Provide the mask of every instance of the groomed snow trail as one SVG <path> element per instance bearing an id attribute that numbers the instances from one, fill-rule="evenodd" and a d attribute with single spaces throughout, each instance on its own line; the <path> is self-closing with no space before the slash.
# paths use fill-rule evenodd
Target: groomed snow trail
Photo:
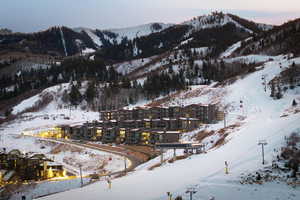
<path id="1" fill-rule="evenodd" d="M 64 50 L 65 56 L 69 56 L 68 55 L 66 47 L 66 43 L 64 37 L 63 31 L 62 31 L 61 27 L 59 27 L 61 36 L 61 38 Z"/>

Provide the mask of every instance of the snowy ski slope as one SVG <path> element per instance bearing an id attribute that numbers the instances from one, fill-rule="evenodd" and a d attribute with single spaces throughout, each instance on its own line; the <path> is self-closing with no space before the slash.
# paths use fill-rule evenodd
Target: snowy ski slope
<path id="1" fill-rule="evenodd" d="M 145 167 L 125 177 L 113 180 L 112 185 L 112 189 L 108 189 L 107 182 L 99 182 L 86 187 L 42 198 L 59 200 L 68 199 L 82 199 L 83 196 L 86 200 L 107 199 L 111 200 L 126 199 L 134 200 L 147 199 L 167 199 L 166 192 L 170 192 L 176 195 L 182 195 L 185 199 L 189 197 L 185 192 L 188 187 L 195 187 L 198 191 L 195 195 L 195 199 L 208 199 L 212 197 L 218 200 L 229 199 L 237 200 L 244 199 L 297 199 L 300 195 L 300 190 L 282 184 L 268 183 L 261 186 L 257 185 L 241 185 L 238 180 L 242 173 L 252 172 L 263 167 L 261 163 L 261 156 L 260 147 L 256 144 L 260 139 L 265 139 L 269 142 L 265 149 L 266 160 L 269 165 L 275 155 L 274 149 L 279 149 L 283 144 L 283 138 L 288 135 L 293 131 L 300 131 L 300 114 L 291 114 L 284 118 L 280 117 L 285 110 L 291 107 L 291 103 L 294 98 L 300 100 L 299 89 L 287 92 L 282 100 L 274 100 L 269 97 L 269 92 L 264 92 L 261 82 L 261 76 L 267 73 L 269 80 L 280 73 L 282 70 L 293 62 L 300 63 L 300 57 L 292 60 L 285 60 L 271 61 L 264 64 L 263 68 L 249 75 L 229 86 L 225 88 L 228 92 L 223 101 L 224 104 L 230 104 L 233 108 L 230 112 L 239 112 L 239 101 L 243 99 L 246 111 L 240 114 L 245 114 L 247 118 L 241 122 L 244 124 L 238 129 L 231 133 L 226 139 L 226 143 L 218 148 L 210 149 L 207 154 L 194 155 L 188 159 L 177 161 L 171 164 L 169 163 L 150 171 Z M 229 175 L 224 174 L 224 163 L 226 160 L 229 164 Z M 223 122 L 208 127 L 211 129 L 218 129 L 223 126 Z M 237 118 L 231 117 L 229 124 L 240 122 Z M 203 97 L 199 97 L 199 104 Z M 278 67 L 280 62 L 283 68 Z"/>

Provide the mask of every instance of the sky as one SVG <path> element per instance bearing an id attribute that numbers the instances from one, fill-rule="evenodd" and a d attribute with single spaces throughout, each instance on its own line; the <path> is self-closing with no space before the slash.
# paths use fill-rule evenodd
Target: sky
<path id="1" fill-rule="evenodd" d="M 120 28 L 144 24 L 152 22 L 179 23 L 188 20 L 193 17 L 209 13 L 213 11 L 218 11 L 229 12 L 254 21 L 278 25 L 292 19 L 300 17 L 300 0 L 204 0 L 0 0 L 0 28 L 8 28 L 20 32 L 32 32 L 46 29 L 52 26 L 84 27 L 101 29 Z"/>

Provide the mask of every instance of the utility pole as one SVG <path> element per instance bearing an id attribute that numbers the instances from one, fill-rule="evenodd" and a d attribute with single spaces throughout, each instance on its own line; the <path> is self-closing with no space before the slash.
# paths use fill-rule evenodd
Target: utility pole
<path id="1" fill-rule="evenodd" d="M 82 173 L 82 166 L 83 165 L 79 164 L 80 173 L 81 183 L 81 188 L 83 186 L 83 182 Z"/>
<path id="2" fill-rule="evenodd" d="M 267 89 L 266 77 L 268 76 L 265 74 L 263 74 L 262 77 L 264 88 L 265 93 Z"/>
<path id="3" fill-rule="evenodd" d="M 224 128 L 226 128 L 226 114 L 227 114 L 225 110 L 223 111 L 224 117 Z"/>
<path id="4" fill-rule="evenodd" d="M 225 161 L 225 174 L 228 174 L 229 172 L 228 167 L 228 163 L 229 162 Z"/>
<path id="5" fill-rule="evenodd" d="M 108 188 L 109 189 L 111 189 L 112 185 L 111 179 L 109 174 L 108 176 L 107 178 Z"/>
<path id="6" fill-rule="evenodd" d="M 124 156 L 124 167 L 125 169 L 124 170 L 126 176 L 127 167 L 126 162 L 126 156 Z"/>
<path id="7" fill-rule="evenodd" d="M 188 191 L 187 189 L 186 193 L 190 193 L 190 200 L 192 200 L 193 194 L 194 194 L 198 191 L 195 190 L 195 188 L 188 188 Z"/>
<path id="8" fill-rule="evenodd" d="M 161 155 L 161 166 L 163 163 L 163 149 L 161 147 L 160 151 Z"/>
<path id="9" fill-rule="evenodd" d="M 263 146 L 262 147 L 262 164 L 264 165 L 265 164 L 264 157 L 264 145 L 268 145 L 267 144 L 266 140 L 260 140 L 258 144 L 259 145 Z"/>

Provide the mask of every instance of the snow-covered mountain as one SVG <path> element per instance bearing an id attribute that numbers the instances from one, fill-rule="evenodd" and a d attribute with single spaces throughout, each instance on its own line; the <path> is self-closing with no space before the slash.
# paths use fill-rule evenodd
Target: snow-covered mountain
<path id="1" fill-rule="evenodd" d="M 248 29 L 249 28 L 244 27 L 240 24 L 231 18 L 229 15 L 218 14 L 216 15 L 208 15 L 200 16 L 189 21 L 182 23 L 185 25 L 189 25 L 194 27 L 194 31 L 198 31 L 196 30 L 211 28 L 223 26 L 229 23 L 232 23 L 236 25 L 237 27 L 242 28 L 246 31 L 250 33 L 254 32 L 253 31 Z"/>
<path id="2" fill-rule="evenodd" d="M 115 40 L 118 44 L 119 43 L 124 39 L 132 40 L 136 38 L 149 35 L 149 34 L 158 32 L 170 27 L 174 25 L 175 24 L 155 23 L 151 23 L 147 24 L 136 26 L 125 28 L 112 29 L 102 30 L 95 29 L 95 30 L 87 28 L 74 28 L 73 30 L 77 32 L 82 32 L 82 31 L 88 34 L 88 35 L 94 42 L 99 48 L 103 46 L 103 40 L 106 40 L 111 42 L 112 44 Z"/>
<path id="3" fill-rule="evenodd" d="M 220 13 L 211 13 L 213 14 L 196 17 L 188 21 L 178 24 L 153 23 L 137 26 L 125 28 L 114 29 L 100 30 L 96 29 L 94 30 L 87 28 L 75 28 L 72 30 L 79 32 L 85 32 L 94 42 L 98 47 L 102 47 L 106 40 L 113 44 L 114 40 L 118 45 L 124 39 L 132 40 L 139 37 L 146 36 L 151 35 L 149 34 L 160 32 L 166 29 L 174 26 L 183 25 L 191 26 L 190 32 L 195 32 L 200 30 L 207 29 L 224 26 L 230 23 L 235 25 L 236 27 L 240 28 L 249 33 L 270 30 L 274 26 L 264 24 L 260 24 L 249 21 L 248 20 L 239 18 L 233 15 Z M 188 37 L 189 33 L 185 36 Z M 249 26 L 250 23 L 253 26 Z M 239 20 L 235 20 L 238 18 Z"/>
<path id="4" fill-rule="evenodd" d="M 114 29 L 110 29 L 106 30 L 106 31 L 114 33 L 117 35 L 118 35 L 118 41 L 119 41 L 123 40 L 121 39 L 126 37 L 130 40 L 132 40 L 135 38 L 144 36 L 154 33 L 162 31 L 174 25 L 175 24 L 156 23 L 150 23 L 148 24 L 126 28 Z"/>
<path id="5" fill-rule="evenodd" d="M 262 24 L 257 23 L 244 19 L 243 19 L 231 14 L 227 14 L 215 12 L 215 13 L 210 14 L 197 17 L 183 23 L 181 24 L 193 26 L 195 31 L 202 29 L 212 28 L 216 27 L 220 27 L 230 23 L 234 24 L 237 27 L 242 29 L 250 33 L 257 32 L 258 30 L 263 31 L 269 30 L 274 27 L 272 25 Z M 248 25 L 250 25 L 251 23 L 252 27 Z"/>
<path id="6" fill-rule="evenodd" d="M 34 54 L 39 54 L 69 56 L 78 55 L 82 53 L 87 54 L 97 50 L 105 50 L 106 53 L 100 55 L 106 59 L 117 60 L 126 60 L 125 58 L 152 56 L 169 50 L 179 45 L 183 41 L 187 40 L 194 34 L 201 35 L 201 38 L 194 37 L 187 43 L 193 43 L 193 47 L 202 47 L 194 45 L 202 41 L 214 41 L 213 35 L 210 30 L 223 33 L 227 30 L 230 34 L 237 38 L 235 42 L 249 36 L 253 33 L 258 34 L 273 27 L 269 25 L 260 24 L 229 14 L 225 14 L 216 12 L 209 15 L 200 16 L 179 24 L 151 23 L 133 27 L 103 30 L 86 28 L 75 28 L 71 29 L 67 27 L 52 27 L 44 31 L 33 33 L 24 34 L 20 33 L 12 34 L 0 34 L 0 48 L 9 50 L 12 46 L 16 50 L 30 52 Z M 149 53 L 145 46 L 153 48 Z M 120 49 L 120 52 L 110 52 L 115 50 Z M 234 25 L 229 30 L 228 25 Z M 211 35 L 208 38 L 202 35 Z M 119 55 L 120 58 L 110 55 Z M 207 33 L 202 31 L 207 29 Z M 122 51 L 124 55 L 120 56 Z M 135 40 L 139 37 L 139 41 Z M 237 33 L 243 31 L 244 33 Z M 226 44 L 226 47 L 230 46 Z"/>
<path id="7" fill-rule="evenodd" d="M 281 148 L 285 143 L 284 138 L 295 132 L 300 133 L 300 104 L 292 106 L 293 99 L 300 103 L 299 87 L 292 89 L 287 88 L 284 92 L 283 98 L 276 100 L 270 97 L 271 89 L 269 83 L 266 92 L 261 82 L 261 77 L 267 74 L 267 84 L 277 77 L 281 77 L 284 71 L 288 70 L 293 63 L 300 66 L 300 58 L 290 58 L 284 55 L 274 57 L 268 56 L 251 55 L 246 57 L 238 57 L 224 60 L 228 62 L 238 61 L 262 63 L 255 67 L 255 71 L 241 76 L 237 76 L 235 81 L 225 84 L 219 84 L 213 83 L 209 85 L 192 86 L 187 90 L 166 97 L 163 105 L 189 105 L 195 103 L 207 104 L 212 103 L 218 103 L 221 109 L 227 109 L 227 128 L 224 128 L 223 120 L 215 124 L 206 125 L 192 132 L 185 133 L 182 138 L 182 142 L 200 142 L 206 145 L 206 153 L 191 156 L 185 159 L 172 162 L 166 162 L 161 166 L 153 169 L 153 166 L 159 166 L 160 158 L 155 158 L 140 166 L 135 171 L 124 177 L 112 180 L 112 188 L 108 189 L 106 181 L 102 181 L 74 190 L 48 196 L 41 199 L 81 199 L 83 195 L 90 200 L 102 198 L 109 199 L 166 199 L 166 192 L 171 192 L 175 197 L 179 195 L 185 198 L 189 198 L 185 191 L 190 187 L 195 188 L 198 192 L 194 194 L 194 199 L 210 199 L 225 200 L 229 198 L 234 200 L 267 199 L 289 199 L 296 200 L 300 194 L 299 189 L 295 189 L 284 181 L 288 173 L 270 172 L 272 164 L 278 155 Z M 0 133 L 12 132 L 16 134 L 24 129 L 35 126 L 48 124 L 49 120 L 44 120 L 40 116 L 44 111 L 37 113 L 29 113 L 25 115 L 32 120 L 23 121 L 20 125 L 18 120 L 3 127 Z M 261 173 L 268 172 L 272 177 L 277 176 L 282 178 L 275 181 L 271 180 L 257 184 L 241 184 L 243 178 L 249 174 L 254 174 L 258 171 Z M 263 139 L 269 143 L 265 146 L 265 165 L 261 165 L 261 154 L 260 147 L 256 144 Z M 67 110 L 49 106 L 45 111 L 59 115 Z M 78 115 L 68 122 L 73 123 L 83 120 L 79 117 L 87 112 L 76 110 L 72 115 Z M 164 158 L 168 161 L 172 159 L 173 151 L 164 152 Z M 68 121 L 57 117 L 55 121 L 50 121 L 57 124 Z M 229 174 L 224 173 L 225 161 L 229 164 Z M 53 93 L 61 91 L 59 86 L 50 89 Z M 177 155 L 183 155 L 183 151 L 178 151 Z M 54 186 L 48 185 L 49 192 Z M 162 102 L 161 98 L 156 101 Z"/>
<path id="8" fill-rule="evenodd" d="M 254 54 L 261 53 L 259 54 L 276 55 L 280 54 L 293 53 L 295 56 L 300 54 L 299 42 L 300 43 L 299 35 L 300 27 L 300 18 L 293 20 L 288 22 L 280 26 L 274 28 L 257 36 L 252 38 L 245 42 L 243 44 L 237 51 L 234 55 L 241 55 Z"/>

